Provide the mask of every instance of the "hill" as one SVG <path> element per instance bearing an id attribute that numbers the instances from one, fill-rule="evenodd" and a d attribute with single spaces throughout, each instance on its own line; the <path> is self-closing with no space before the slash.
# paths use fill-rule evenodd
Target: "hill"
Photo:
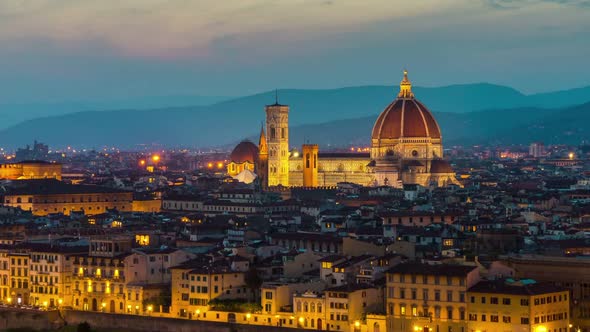
<path id="1" fill-rule="evenodd" d="M 526 108 L 494 110 L 466 113 L 438 113 L 434 114 L 442 130 L 444 142 L 447 146 L 456 144 L 460 145 L 469 144 L 527 144 L 533 141 L 542 141 L 548 144 L 556 143 L 565 144 L 579 144 L 584 140 L 590 140 L 590 127 L 579 125 L 590 120 L 590 102 L 573 107 L 554 109 Z M 291 129 L 291 141 L 294 147 L 306 141 L 321 143 L 324 147 L 335 146 L 365 146 L 370 144 L 370 134 L 376 117 L 372 116 L 355 119 L 343 120 L 319 124 L 298 126 Z"/>
<path id="2" fill-rule="evenodd" d="M 275 92 L 268 92 L 224 101 L 211 105 L 140 110 L 88 111 L 28 120 L 0 131 L 0 141 L 4 147 L 17 147 L 36 139 L 57 147 L 75 144 L 81 147 L 117 146 L 123 148 L 133 147 L 139 144 L 157 143 L 167 146 L 180 146 L 201 147 L 231 144 L 258 131 L 264 119 L 264 105 L 274 102 Z M 476 137 L 495 138 L 504 129 L 530 125 L 533 120 L 542 121 L 543 116 L 559 110 L 537 107 L 555 104 L 560 108 L 564 104 L 577 102 L 590 97 L 589 88 L 526 96 L 511 88 L 487 84 L 471 84 L 432 88 L 414 88 L 415 95 L 434 112 L 441 125 L 447 143 L 472 140 Z M 323 144 L 344 145 L 367 140 L 374 119 L 396 95 L 397 87 L 377 86 L 367 86 L 327 90 L 279 90 L 279 102 L 291 105 L 290 121 L 293 144 L 298 144 L 306 138 Z M 549 123 L 549 127 L 555 127 L 558 123 Z"/>

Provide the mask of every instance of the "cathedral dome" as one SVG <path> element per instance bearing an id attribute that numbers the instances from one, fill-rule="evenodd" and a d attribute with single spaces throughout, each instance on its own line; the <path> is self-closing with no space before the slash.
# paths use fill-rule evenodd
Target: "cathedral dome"
<path id="1" fill-rule="evenodd" d="M 441 133 L 438 124 L 429 110 L 422 103 L 415 99 L 411 89 L 411 84 L 407 76 L 407 71 L 404 71 L 404 77 L 400 85 L 400 92 L 395 100 L 389 105 L 385 109 L 379 116 L 373 127 L 372 136 L 373 140 L 412 138 L 418 137 L 423 138 L 441 138 Z"/>
<path id="2" fill-rule="evenodd" d="M 258 159 L 258 148 L 255 144 L 251 142 L 246 140 L 239 143 L 233 150 L 230 155 L 230 161 L 239 164 L 247 162 L 254 164 Z"/>

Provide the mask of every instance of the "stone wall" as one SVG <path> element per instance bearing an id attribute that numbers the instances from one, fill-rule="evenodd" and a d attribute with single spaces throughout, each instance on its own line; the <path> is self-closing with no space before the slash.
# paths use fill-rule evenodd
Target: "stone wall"
<path id="1" fill-rule="evenodd" d="M 288 332 L 307 331 L 303 329 L 287 328 L 281 328 L 274 326 L 248 325 L 246 324 L 230 324 L 226 322 L 199 321 L 195 320 L 128 315 L 102 313 L 83 311 L 67 311 L 63 313 L 69 325 L 75 325 L 83 322 L 87 322 L 94 328 L 118 328 L 127 331 L 158 332 L 263 332 L 283 331 Z"/>
<path id="2" fill-rule="evenodd" d="M 60 317 L 57 311 L 40 311 L 22 310 L 11 308 L 0 308 L 0 331 L 3 331 L 7 329 L 18 328 L 29 328 L 41 330 L 50 330 L 58 328 L 63 325 L 63 321 Z"/>
<path id="3" fill-rule="evenodd" d="M 0 308 L 0 331 L 18 328 L 29 328 L 39 330 L 56 330 L 65 325 L 75 325 L 85 322 L 89 323 L 92 328 L 103 329 L 118 329 L 122 331 L 151 332 L 267 332 L 282 331 L 286 332 L 309 331 L 304 329 L 292 328 L 282 328 L 274 326 L 239 324 L 230 324 L 226 322 L 200 321 L 195 320 L 116 314 L 82 311 L 67 310 L 60 313 L 56 311 L 20 310 L 15 308 Z"/>

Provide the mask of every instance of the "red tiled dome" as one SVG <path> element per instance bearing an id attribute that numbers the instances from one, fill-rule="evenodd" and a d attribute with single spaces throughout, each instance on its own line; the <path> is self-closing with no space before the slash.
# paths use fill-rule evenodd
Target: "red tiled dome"
<path id="1" fill-rule="evenodd" d="M 249 141 L 243 141 L 237 145 L 233 150 L 230 155 L 230 161 L 240 164 L 246 162 L 255 163 L 258 159 L 258 147 L 253 143 Z"/>
<path id="2" fill-rule="evenodd" d="M 407 78 L 407 72 L 404 72 L 404 78 L 400 84 L 400 92 L 397 98 L 389 105 L 385 109 L 379 116 L 373 128 L 372 135 L 372 139 L 398 139 L 404 137 L 420 137 L 441 138 L 441 133 L 438 125 L 431 112 L 422 103 L 415 99 L 411 89 L 411 84 Z"/>

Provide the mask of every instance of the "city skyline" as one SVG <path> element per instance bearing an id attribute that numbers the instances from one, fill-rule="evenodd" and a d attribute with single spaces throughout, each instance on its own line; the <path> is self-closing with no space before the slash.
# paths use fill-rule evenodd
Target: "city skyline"
<path id="1" fill-rule="evenodd" d="M 187 94 L 197 95 L 238 96 L 278 88 L 326 88 L 378 84 L 395 85 L 400 69 L 409 68 L 423 87 L 476 82 L 487 82 L 510 86 L 527 93 L 573 88 L 590 85 L 585 60 L 590 53 L 590 47 L 583 37 L 590 26 L 590 3 L 584 0 L 558 1 L 423 1 L 419 3 L 375 1 L 366 4 L 353 1 L 266 1 L 258 0 L 224 3 L 181 1 L 129 1 L 122 3 L 111 1 L 46 1 L 26 2 L 9 0 L 0 3 L 0 69 L 3 73 L 0 83 L 2 103 L 13 103 L 100 99 Z"/>

